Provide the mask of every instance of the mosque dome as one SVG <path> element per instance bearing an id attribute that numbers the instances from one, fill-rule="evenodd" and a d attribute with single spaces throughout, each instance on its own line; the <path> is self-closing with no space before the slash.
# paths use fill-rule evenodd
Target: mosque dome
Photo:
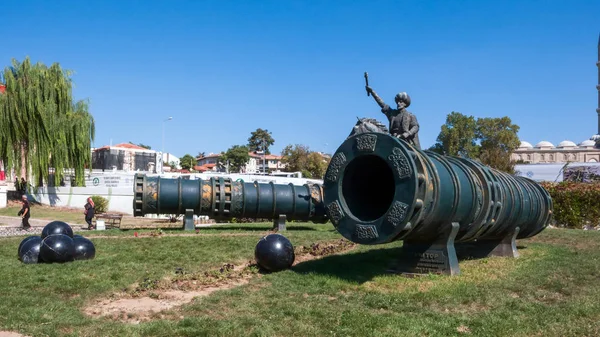
<path id="1" fill-rule="evenodd" d="M 543 147 L 549 147 L 554 148 L 554 145 L 551 143 L 547 141 L 542 141 L 537 144 L 536 143 L 536 147 L 540 148 Z"/>
<path id="2" fill-rule="evenodd" d="M 595 146 L 596 143 L 592 140 L 586 140 L 582 142 L 578 145 L 580 146 L 585 147 L 591 146 L 591 147 Z"/>
<path id="3" fill-rule="evenodd" d="M 560 142 L 557 147 L 560 148 L 571 147 L 575 147 L 577 146 L 574 142 L 567 140 L 563 140 L 565 141 Z"/>
<path id="4" fill-rule="evenodd" d="M 519 148 L 533 148 L 533 147 L 530 143 L 525 141 L 521 141 L 520 146 L 519 144 Z"/>

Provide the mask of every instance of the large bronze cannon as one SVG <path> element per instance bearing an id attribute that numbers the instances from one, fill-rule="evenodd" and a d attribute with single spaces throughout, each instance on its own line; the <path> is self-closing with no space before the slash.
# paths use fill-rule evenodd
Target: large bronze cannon
<path id="1" fill-rule="evenodd" d="M 458 273 L 456 248 L 473 256 L 517 256 L 515 240 L 534 236 L 546 227 L 552 215 L 552 201 L 548 193 L 534 181 L 500 172 L 468 159 L 442 156 L 432 152 L 418 150 L 406 142 L 386 133 L 369 132 L 350 135 L 334 154 L 325 175 L 323 186 L 307 184 L 303 186 L 249 183 L 223 178 L 213 178 L 206 180 L 169 179 L 136 175 L 134 209 L 136 216 L 152 213 L 161 214 L 191 214 L 206 215 L 216 218 L 246 217 L 255 218 L 276 218 L 284 214 L 288 219 L 322 221 L 328 218 L 342 236 L 351 241 L 362 244 L 381 244 L 404 239 L 403 254 L 395 270 L 405 273 L 425 273 L 430 272 L 454 274 Z"/>
<path id="2" fill-rule="evenodd" d="M 490 168 L 470 159 L 442 156 L 432 152 L 418 150 L 403 141 L 384 133 L 364 133 L 351 136 L 338 148 L 329 165 L 324 180 L 324 199 L 327 215 L 341 235 L 354 242 L 364 244 L 380 244 L 404 239 L 404 254 L 397 267 L 400 272 L 427 272 L 458 273 L 455 246 L 469 255 L 476 256 L 500 255 L 517 257 L 515 240 L 536 235 L 546 227 L 552 217 L 552 200 L 547 191 L 534 181 L 526 178 L 513 176 Z"/>

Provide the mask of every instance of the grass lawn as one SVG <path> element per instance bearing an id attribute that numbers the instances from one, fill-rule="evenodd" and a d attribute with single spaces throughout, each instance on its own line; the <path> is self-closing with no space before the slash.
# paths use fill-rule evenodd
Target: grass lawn
<path id="1" fill-rule="evenodd" d="M 85 224 L 83 210 L 53 207 L 43 205 L 31 204 L 30 208 L 32 218 L 36 219 L 59 220 L 71 223 Z M 15 205 L 4 208 L 0 208 L 0 216 L 11 216 L 16 217 L 22 205 L 14 206 Z"/>
<path id="2" fill-rule="evenodd" d="M 86 225 L 82 208 L 51 207 L 47 205 L 31 204 L 31 211 L 32 219 L 39 219 L 51 221 L 58 220 L 67 222 L 73 224 L 77 224 Z M 124 216 L 121 225 L 125 227 L 138 224 L 143 224 L 145 225 L 154 224 L 158 225 L 165 224 L 166 220 L 160 219 L 145 218 L 141 217 Z M 0 216 L 9 216 L 16 217 L 18 212 L 22 208 L 20 203 L 11 202 L 7 208 L 0 208 Z M 181 225 L 181 220 L 176 223 Z"/>
<path id="3" fill-rule="evenodd" d="M 113 319 L 89 317 L 82 312 L 87 305 L 139 284 L 176 277 L 176 270 L 184 270 L 188 273 L 204 273 L 229 263 L 240 265 L 252 259 L 255 243 L 270 229 L 270 224 L 233 225 L 201 230 L 186 236 L 175 236 L 173 231 L 164 231 L 162 235 L 150 236 L 154 231 L 140 231 L 146 236 L 133 238 L 133 231 L 112 231 L 84 234 L 92 239 L 97 249 L 96 259 L 62 264 L 23 265 L 16 258 L 17 247 L 23 237 L 0 238 L 0 330 L 17 331 L 27 335 L 72 336 L 349 336 L 450 336 L 463 335 L 486 336 L 600 336 L 600 232 L 550 229 L 532 239 L 519 241 L 521 259 L 495 258 L 460 261 L 461 275 L 456 277 L 436 276 L 409 278 L 386 274 L 385 269 L 398 255 L 401 243 L 378 246 L 359 246 L 349 251 L 299 263 L 292 270 L 264 275 L 254 274 L 247 284 L 227 290 L 218 291 L 168 311 L 147 322 L 132 324 Z M 294 223 L 285 234 L 296 247 L 341 239 L 330 225 Z"/>

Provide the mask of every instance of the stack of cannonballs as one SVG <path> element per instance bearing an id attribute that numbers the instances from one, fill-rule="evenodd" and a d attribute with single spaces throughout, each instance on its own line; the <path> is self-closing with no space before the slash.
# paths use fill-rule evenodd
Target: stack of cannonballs
<path id="1" fill-rule="evenodd" d="M 52 221 L 46 225 L 42 231 L 41 236 L 31 236 L 24 239 L 19 246 L 18 253 L 19 258 L 24 264 L 47 263 L 62 263 L 77 260 L 82 260 L 93 259 L 95 256 L 95 246 L 90 240 L 80 235 L 73 235 L 73 230 L 67 223 L 60 221 Z"/>
<path id="2" fill-rule="evenodd" d="M 276 272 L 288 269 L 292 266 L 295 259 L 294 247 L 290 241 L 284 236 L 280 234 L 270 234 L 260 239 L 255 248 L 255 258 L 258 265 L 263 269 L 270 272 Z"/>

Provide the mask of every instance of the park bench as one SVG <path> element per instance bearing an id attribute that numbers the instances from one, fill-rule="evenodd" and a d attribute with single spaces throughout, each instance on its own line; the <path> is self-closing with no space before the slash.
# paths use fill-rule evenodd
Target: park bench
<path id="1" fill-rule="evenodd" d="M 113 227 L 114 228 L 120 228 L 123 215 L 122 214 L 106 213 L 102 213 L 100 214 L 96 214 L 95 217 L 94 226 L 96 226 L 96 220 L 101 219 L 105 220 L 105 224 L 107 228 Z"/>

